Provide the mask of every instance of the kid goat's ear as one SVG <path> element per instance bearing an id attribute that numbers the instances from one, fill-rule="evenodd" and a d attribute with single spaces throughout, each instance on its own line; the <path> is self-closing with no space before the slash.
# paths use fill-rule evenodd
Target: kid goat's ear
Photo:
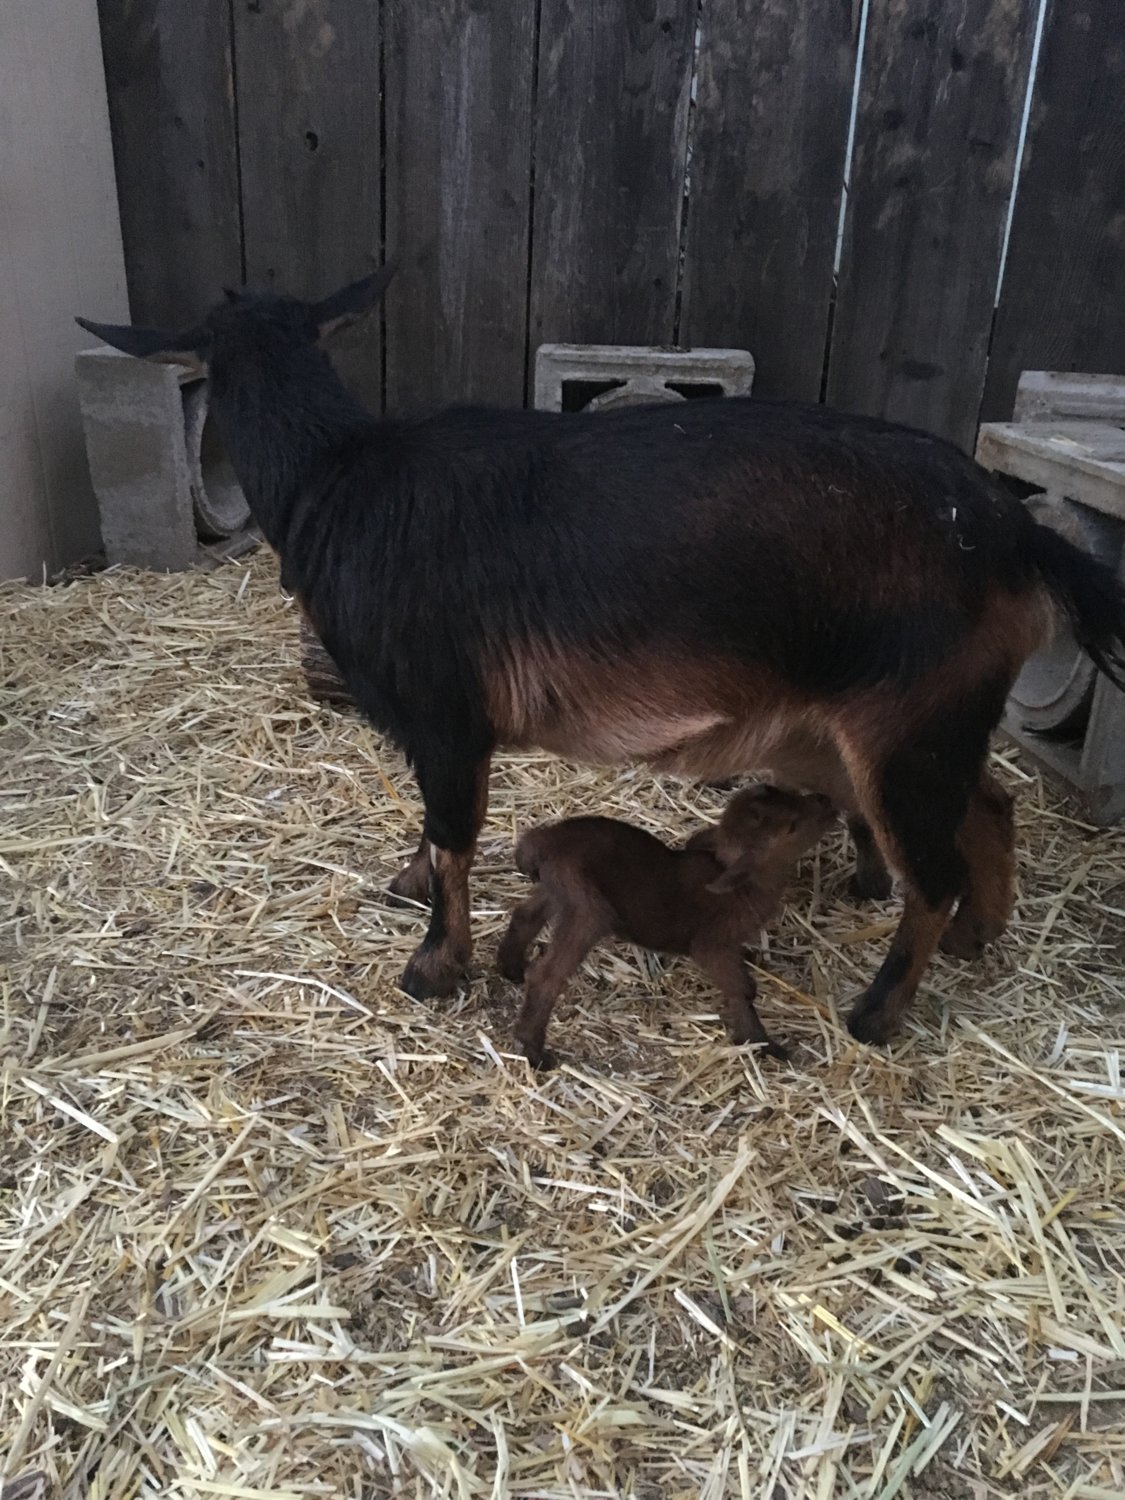
<path id="1" fill-rule="evenodd" d="M 754 870 L 753 855 L 744 855 L 725 869 L 712 881 L 707 884 L 706 891 L 716 894 L 726 894 L 744 887 L 752 881 Z"/>
<path id="2" fill-rule="evenodd" d="M 312 306 L 312 315 L 317 328 L 318 338 L 322 341 L 353 323 L 380 302 L 398 269 L 397 262 L 391 261 L 370 275 L 345 287 Z"/>
<path id="3" fill-rule="evenodd" d="M 79 317 L 75 319 L 79 326 L 115 349 L 135 357 L 158 362 L 178 365 L 201 377 L 206 376 L 208 369 L 200 351 L 205 346 L 205 336 L 201 329 L 179 334 L 122 325 L 101 324 Z"/>

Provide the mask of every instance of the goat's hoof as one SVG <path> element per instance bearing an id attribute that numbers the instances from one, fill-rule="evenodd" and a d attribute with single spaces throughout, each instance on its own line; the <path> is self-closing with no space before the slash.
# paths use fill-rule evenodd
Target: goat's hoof
<path id="1" fill-rule="evenodd" d="M 416 910 L 420 907 L 427 907 L 429 903 L 429 895 L 418 897 L 411 896 L 395 889 L 393 883 L 386 888 L 384 896 L 384 904 L 391 909 L 411 909 Z"/>
<path id="2" fill-rule="evenodd" d="M 556 1054 L 548 1048 L 525 1043 L 523 1048 L 526 1059 L 532 1070 L 536 1072 L 547 1072 L 553 1070 L 557 1064 Z"/>
<path id="3" fill-rule="evenodd" d="M 974 920 L 972 914 L 959 910 L 945 930 L 939 942 L 940 951 L 950 956 L 967 961 L 974 961 L 980 958 L 988 947 L 1000 938 L 1004 930 L 1003 926 Z"/>
<path id="4" fill-rule="evenodd" d="M 466 965 L 436 950 L 427 951 L 423 946 L 412 956 L 400 981 L 400 988 L 413 999 L 420 1000 L 447 998 L 453 994 L 466 976 Z"/>
<path id="5" fill-rule="evenodd" d="M 857 869 L 848 882 L 847 890 L 852 897 L 859 902 L 876 901 L 884 901 L 890 898 L 893 888 L 893 878 L 884 870 L 862 870 Z"/>
<path id="6" fill-rule="evenodd" d="M 963 927 L 953 924 L 945 930 L 939 942 L 940 950 L 945 954 L 954 958 L 966 961 L 977 961 L 983 954 L 987 945 L 985 940 L 980 933 L 967 925 Z"/>
<path id="7" fill-rule="evenodd" d="M 515 985 L 522 985 L 524 981 L 526 972 L 526 961 L 525 956 L 516 954 L 506 953 L 502 947 L 497 954 L 496 967 L 501 976 Z"/>
<path id="8" fill-rule="evenodd" d="M 791 1054 L 790 1048 L 783 1044 L 774 1040 L 763 1032 L 748 1032 L 742 1035 L 736 1032 L 731 1036 L 732 1044 L 736 1046 L 760 1046 L 763 1055 L 775 1058 L 781 1061 L 788 1061 Z"/>
<path id="9" fill-rule="evenodd" d="M 387 904 L 394 907 L 406 907 L 430 904 L 431 899 L 431 880 L 428 872 L 421 878 L 414 873 L 413 866 L 406 866 L 389 883 L 387 890 Z"/>
<path id="10" fill-rule="evenodd" d="M 897 1020 L 890 1016 L 882 1002 L 869 1000 L 866 993 L 859 997 L 848 1018 L 847 1024 L 849 1032 L 858 1041 L 871 1046 L 884 1045 L 889 1042 L 898 1030 Z"/>

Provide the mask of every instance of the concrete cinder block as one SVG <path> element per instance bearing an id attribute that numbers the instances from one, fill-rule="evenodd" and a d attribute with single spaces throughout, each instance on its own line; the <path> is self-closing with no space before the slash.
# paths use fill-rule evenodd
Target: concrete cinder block
<path id="1" fill-rule="evenodd" d="M 1079 547 L 1113 567 L 1125 583 L 1125 451 L 1120 434 L 1125 412 L 1125 381 L 1120 377 L 1048 372 L 1027 372 L 1021 377 L 1013 422 L 982 425 L 975 456 L 984 467 L 1031 490 L 1025 502 L 1039 521 L 1058 530 Z M 1125 819 L 1125 694 L 1097 673 L 1067 626 L 1061 625 L 1050 643 L 1030 659 L 1011 692 L 1003 727 L 1013 741 L 1080 795 L 1090 820 L 1105 826 Z"/>
<path id="2" fill-rule="evenodd" d="M 685 350 L 660 346 L 641 347 L 563 344 L 544 344 L 537 349 L 535 362 L 534 405 L 539 410 L 575 409 L 568 397 L 568 386 L 578 395 L 580 408 L 587 410 L 687 399 L 692 387 L 726 396 L 750 395 L 755 371 L 754 360 L 748 351 L 733 349 L 705 349 Z M 583 400 L 582 387 L 611 386 Z"/>
<path id="3" fill-rule="evenodd" d="M 165 571 L 189 570 L 200 556 L 200 542 L 234 536 L 249 523 L 249 510 L 229 464 L 208 424 L 206 383 L 186 376 L 179 367 L 136 359 L 114 350 L 94 349 L 76 355 L 76 369 L 89 465 L 99 511 L 107 562 Z"/>

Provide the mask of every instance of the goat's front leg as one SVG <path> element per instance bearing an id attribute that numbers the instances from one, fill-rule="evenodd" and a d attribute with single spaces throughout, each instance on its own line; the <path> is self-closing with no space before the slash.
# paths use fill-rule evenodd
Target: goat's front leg
<path id="1" fill-rule="evenodd" d="M 735 1046 L 748 1043 L 762 1045 L 767 1055 L 784 1060 L 789 1056 L 787 1047 L 770 1037 L 759 1017 L 755 1005 L 756 985 L 746 970 L 740 948 L 723 941 L 709 940 L 704 936 L 692 946 L 690 957 L 723 995 L 727 1029 Z"/>
<path id="2" fill-rule="evenodd" d="M 417 999 L 449 996 L 465 976 L 472 949 L 468 882 L 479 832 L 486 814 L 490 758 L 488 754 L 480 758 L 451 761 L 447 756 L 417 757 L 417 777 L 425 805 L 423 840 L 428 846 L 432 873 L 430 924 L 425 938 L 410 960 L 401 980 L 402 989 Z"/>

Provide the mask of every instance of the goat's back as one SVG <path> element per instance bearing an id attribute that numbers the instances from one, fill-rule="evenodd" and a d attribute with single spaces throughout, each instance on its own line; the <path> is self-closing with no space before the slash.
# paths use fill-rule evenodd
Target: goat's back
<path id="1" fill-rule="evenodd" d="M 297 593 L 317 594 L 326 613 L 346 612 L 346 621 L 317 620 L 362 667 L 390 612 L 436 638 L 393 669 L 413 680 L 428 662 L 453 659 L 500 674 L 517 658 L 544 696 L 544 677 L 568 658 L 603 663 L 610 642 L 615 656 L 707 657 L 767 670 L 799 692 L 819 697 L 885 682 L 903 686 L 950 657 L 980 619 L 992 589 L 1028 587 L 1034 571 L 1021 539 L 1030 523 L 1022 505 L 1001 495 L 981 470 L 955 448 L 929 435 L 821 408 L 731 398 L 587 415 L 466 410 L 375 428 L 344 471 L 334 470 L 303 531 L 293 533 Z M 432 682 L 403 680 L 403 696 L 423 701 L 437 692 Z M 329 536 L 317 518 L 327 504 L 335 522 Z M 419 598 L 441 603 L 420 622 Z M 524 685 L 513 682 L 506 696 L 519 699 Z"/>
<path id="2" fill-rule="evenodd" d="M 749 887 L 726 893 L 712 893 L 706 888 L 722 868 L 708 848 L 671 849 L 641 828 L 605 817 L 580 817 L 526 831 L 516 843 L 516 865 L 546 891 L 556 916 L 592 907 L 618 937 L 658 951 L 687 954 L 703 933 L 733 943 L 750 940 L 776 901 L 776 892 Z"/>
<path id="3" fill-rule="evenodd" d="M 530 828 L 520 834 L 515 847 L 515 863 L 520 872 L 537 881 L 564 867 L 596 883 L 599 871 L 608 879 L 624 879 L 648 869 L 655 879 L 674 878 L 675 854 L 653 834 L 623 821 L 601 816 L 580 816 Z"/>

